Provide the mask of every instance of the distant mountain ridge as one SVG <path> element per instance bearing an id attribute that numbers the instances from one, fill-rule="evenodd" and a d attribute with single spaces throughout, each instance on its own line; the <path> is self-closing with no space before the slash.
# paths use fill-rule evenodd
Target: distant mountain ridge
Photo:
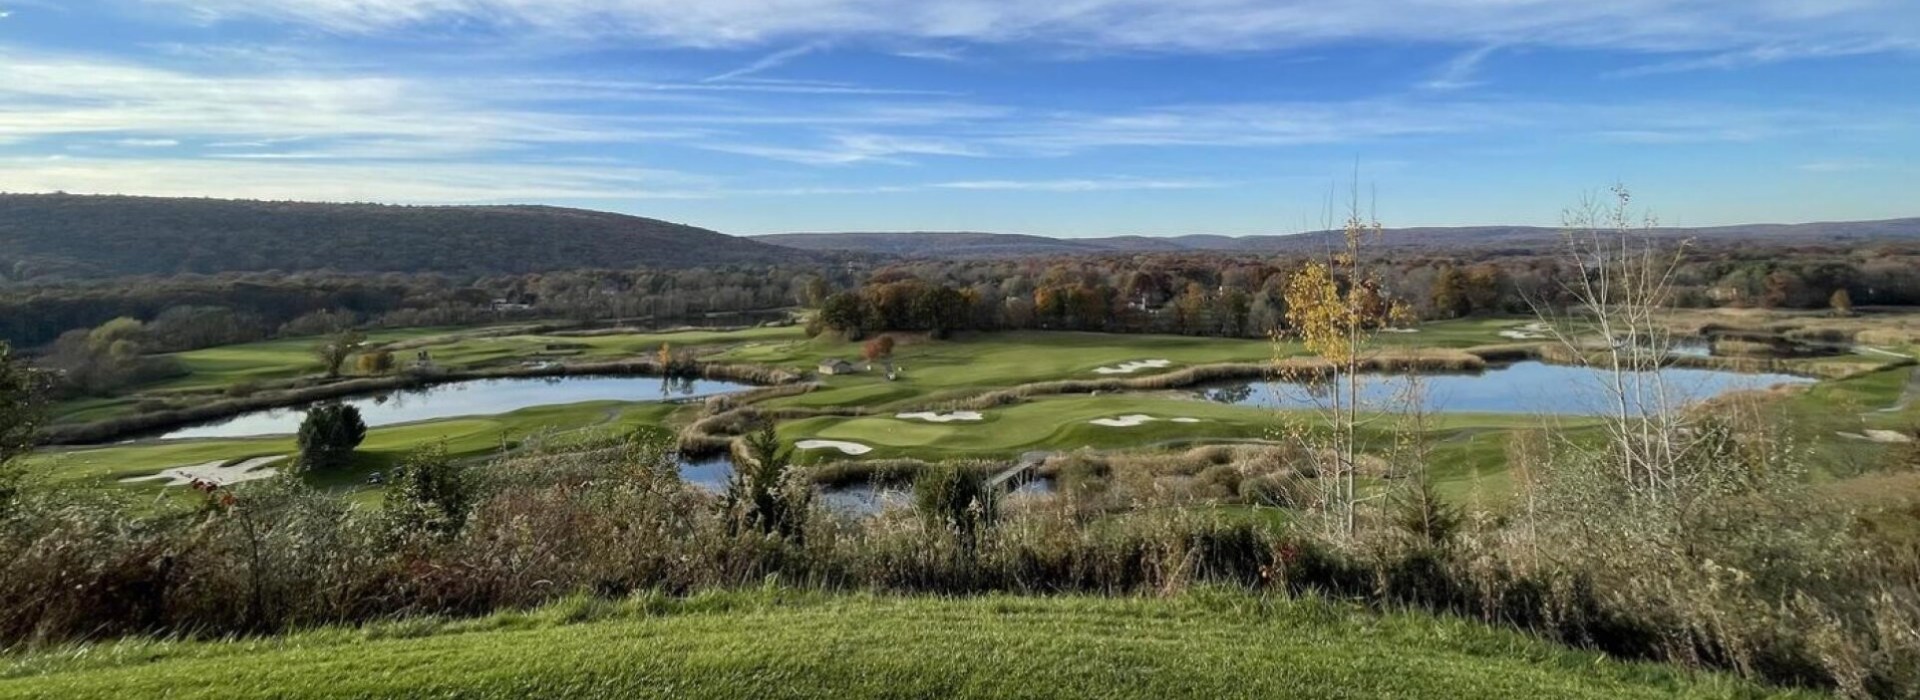
<path id="1" fill-rule="evenodd" d="M 546 206 L 416 206 L 56 194 L 0 194 L 0 279 L 79 278 L 256 271 L 429 272 L 464 274 L 511 274 L 582 268 L 675 268 L 738 263 L 803 263 L 824 260 L 826 256 L 754 241 L 693 226 L 621 214 Z"/>
<path id="2" fill-rule="evenodd" d="M 1322 231 L 1296 234 L 1243 236 L 1193 235 L 1163 237 L 1127 236 L 1064 239 L 1032 235 L 971 232 L 872 232 L 771 234 L 751 237 L 757 241 L 817 252 L 858 252 L 903 257 L 940 258 L 983 258 L 1081 254 L 1098 255 L 1176 252 L 1216 252 L 1262 254 L 1302 253 L 1323 250 L 1338 243 L 1340 232 Z M 1753 224 L 1711 227 L 1655 228 L 1654 235 L 1677 238 L 1691 238 L 1704 243 L 1723 244 L 1753 241 L 1774 244 L 1836 244 L 1920 239 L 1920 217 L 1889 220 L 1792 224 Z M 1472 250 L 1537 248 L 1560 240 L 1561 228 L 1522 226 L 1475 226 L 1467 227 L 1419 227 L 1384 230 L 1381 246 L 1414 250 Z"/>

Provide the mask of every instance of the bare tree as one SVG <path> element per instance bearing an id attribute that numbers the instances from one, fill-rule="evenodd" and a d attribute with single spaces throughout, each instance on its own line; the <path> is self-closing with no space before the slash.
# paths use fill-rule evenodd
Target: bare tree
<path id="1" fill-rule="evenodd" d="M 1609 468 L 1631 496 L 1655 501 L 1672 498 L 1685 482 L 1684 466 L 1687 456 L 1696 452 L 1710 433 L 1694 429 L 1695 414 L 1685 409 L 1696 399 L 1683 387 L 1673 386 L 1663 369 L 1672 363 L 1673 337 L 1660 317 L 1673 301 L 1676 275 L 1691 241 L 1663 243 L 1648 234 L 1655 220 L 1631 210 L 1631 194 L 1624 186 L 1614 185 L 1606 196 L 1589 196 L 1563 214 L 1562 254 L 1570 271 L 1557 281 L 1571 303 L 1560 309 L 1530 300 L 1533 309 L 1566 361 L 1596 370 L 1599 385 L 1591 388 L 1599 401 L 1604 444 L 1563 439 L 1564 445 Z"/>

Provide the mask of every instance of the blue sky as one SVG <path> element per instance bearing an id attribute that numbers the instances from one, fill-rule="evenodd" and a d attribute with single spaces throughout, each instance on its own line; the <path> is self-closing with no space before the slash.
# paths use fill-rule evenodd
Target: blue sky
<path id="1" fill-rule="evenodd" d="M 1667 225 L 1920 216 L 1920 3 L 1909 0 L 1183 0 L 118 0 L 0 0 L 0 190 L 438 203 L 542 202 L 631 212 L 738 233 L 858 230 L 980 230 L 1058 235 L 1286 233 L 1319 226 L 1327 190 L 1358 168 L 1386 225 L 1551 224 L 1583 193 L 1622 181 Z"/>

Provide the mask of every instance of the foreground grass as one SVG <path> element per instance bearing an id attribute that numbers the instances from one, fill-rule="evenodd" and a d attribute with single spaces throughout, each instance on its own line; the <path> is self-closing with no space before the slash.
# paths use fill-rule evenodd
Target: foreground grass
<path id="1" fill-rule="evenodd" d="M 1611 660 L 1460 620 L 1413 614 L 1376 615 L 1344 604 L 1205 591 L 1169 599 L 987 597 L 963 599 L 844 597 L 769 592 L 702 595 L 688 600 L 646 596 L 619 603 L 577 599 L 531 613 L 512 613 L 464 622 L 418 620 L 234 642 L 126 642 L 13 656 L 0 671 L 0 697 L 280 697 L 620 697 L 1085 697 L 1118 698 L 1215 697 L 1759 697 L 1775 693 L 1722 676 L 1691 673 L 1671 667 Z"/>

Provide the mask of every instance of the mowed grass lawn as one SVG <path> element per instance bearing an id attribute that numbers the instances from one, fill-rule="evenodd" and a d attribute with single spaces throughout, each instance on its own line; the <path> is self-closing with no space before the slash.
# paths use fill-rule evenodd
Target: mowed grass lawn
<path id="1" fill-rule="evenodd" d="M 651 597 L 615 602 L 576 599 L 530 613 L 508 613 L 466 622 L 406 621 L 231 642 L 129 642 L 1 658 L 0 698 L 319 698 L 360 697 L 561 698 L 1453 698 L 1550 697 L 1554 698 L 1763 697 L 1786 694 L 1720 676 L 1649 664 L 1620 662 L 1460 620 L 1413 614 L 1378 615 L 1327 601 L 1267 599 L 1240 593 L 1203 591 L 1165 599 L 1060 597 L 904 598 L 767 593 L 710 594 L 683 600 Z"/>
<path id="2" fill-rule="evenodd" d="M 654 355 L 664 343 L 680 350 L 715 345 L 804 338 L 798 327 L 774 327 L 719 331 L 697 330 L 576 337 L 544 335 L 488 335 L 499 328 L 423 328 L 373 331 L 368 334 L 368 344 L 374 346 L 412 340 L 420 347 L 397 351 L 398 359 L 407 363 L 416 349 L 427 350 L 436 364 L 455 368 L 479 366 L 539 357 L 611 358 Z M 312 350 L 322 338 L 306 337 L 251 343 L 184 352 L 174 355 L 190 369 L 190 375 L 150 387 L 154 391 L 191 391 L 219 389 L 244 381 L 265 381 L 319 373 L 322 369 Z"/>
<path id="3" fill-rule="evenodd" d="M 789 442 L 818 439 L 856 442 L 876 449 L 865 457 L 917 457 L 926 459 L 1006 457 L 1030 450 L 1104 449 L 1184 445 L 1189 443 L 1278 438 L 1283 427 L 1312 424 L 1313 413 L 1228 405 L 1179 395 L 1177 391 L 1049 397 L 982 411 L 983 420 L 940 423 L 900 418 L 894 413 L 853 418 L 823 417 L 783 422 L 780 427 L 781 438 Z M 1430 415 L 1428 423 L 1436 441 L 1448 439 L 1456 430 L 1538 426 L 1539 419 L 1522 414 L 1461 414 Z M 1093 420 L 1145 415 L 1157 419 L 1133 427 L 1095 424 Z M 837 449 L 800 451 L 802 461 L 845 458 Z M 1175 422 L 1176 417 L 1194 422 Z"/>
<path id="4" fill-rule="evenodd" d="M 824 378 L 825 390 L 777 400 L 772 405 L 807 406 L 879 406 L 953 398 L 980 390 L 1055 380 L 1150 376 L 1196 365 L 1236 362 L 1257 362 L 1305 354 L 1299 343 L 1261 340 L 1180 336 L 1026 331 L 998 333 L 963 333 L 941 342 L 915 339 L 902 342 L 895 350 L 894 364 L 904 370 L 900 381 L 887 381 L 880 371 Z M 861 343 L 824 337 L 744 345 L 713 356 L 714 360 L 772 365 L 797 370 L 811 370 L 822 360 L 836 357 L 860 363 Z M 1499 331 L 1524 323 L 1513 319 L 1476 319 L 1422 324 L 1419 333 L 1380 335 L 1382 346 L 1453 349 L 1500 343 Z M 1166 369 L 1142 369 L 1130 374 L 1101 374 L 1095 370 L 1140 360 L 1166 360 L 1173 364 Z"/>
<path id="5" fill-rule="evenodd" d="M 414 450 L 429 444 L 444 444 L 449 454 L 457 458 L 485 456 L 537 437 L 563 440 L 602 432 L 622 435 L 647 428 L 665 433 L 664 426 L 675 422 L 674 413 L 692 408 L 683 404 L 610 402 L 602 401 L 537 407 L 501 414 L 420 422 L 372 428 L 358 450 L 353 468 L 341 473 L 307 476 L 316 485 L 359 490 L 369 472 L 387 469 Z M 121 479 L 152 474 L 168 468 L 273 455 L 291 455 L 297 451 L 292 435 L 251 438 L 191 440 L 133 443 L 95 448 L 46 451 L 29 458 L 28 465 L 62 479 L 114 484 Z M 150 490 L 161 488 L 156 484 L 145 482 L 123 486 Z"/>

